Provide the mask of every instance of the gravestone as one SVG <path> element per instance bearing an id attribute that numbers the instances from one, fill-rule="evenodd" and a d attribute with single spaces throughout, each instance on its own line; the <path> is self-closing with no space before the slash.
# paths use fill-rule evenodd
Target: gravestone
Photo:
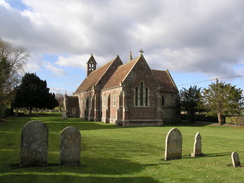
<path id="1" fill-rule="evenodd" d="M 203 155 L 202 150 L 202 146 L 201 139 L 202 139 L 200 134 L 198 131 L 197 134 L 195 136 L 194 146 L 193 149 L 193 153 L 191 153 L 191 157 L 202 156 Z"/>
<path id="2" fill-rule="evenodd" d="M 231 155 L 233 167 L 236 167 L 241 166 L 239 157 L 238 153 L 234 152 L 233 151 Z"/>
<path id="3" fill-rule="evenodd" d="M 20 154 L 20 166 L 26 167 L 27 166 L 47 166 L 48 150 L 48 129 L 46 125 L 40 121 L 30 121 L 26 123 L 22 129 L 21 135 Z"/>
<path id="4" fill-rule="evenodd" d="M 80 160 L 81 142 L 81 136 L 79 130 L 74 127 L 69 126 L 71 127 L 67 127 L 61 132 L 60 139 L 60 165 L 78 165 L 80 164 Z"/>
<path id="5" fill-rule="evenodd" d="M 168 133 L 166 137 L 165 148 L 165 160 L 180 159 L 182 158 L 182 135 L 180 131 L 176 128 L 172 128 Z"/>

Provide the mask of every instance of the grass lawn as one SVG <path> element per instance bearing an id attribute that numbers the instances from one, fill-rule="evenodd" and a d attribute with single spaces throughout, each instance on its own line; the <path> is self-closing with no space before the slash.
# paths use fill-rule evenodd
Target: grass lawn
<path id="1" fill-rule="evenodd" d="M 99 122 L 88 122 L 81 119 L 72 118 L 67 120 L 61 120 L 61 114 L 50 114 L 45 116 L 25 117 L 14 117 L 6 119 L 0 121 L 0 183 L 17 182 L 25 183 L 28 182 L 43 183 L 70 182 L 99 183 L 112 182 L 135 182 L 140 183 L 175 182 L 230 182 L 239 183 L 244 182 L 244 167 L 233 168 L 231 161 L 231 152 L 236 151 L 239 155 L 242 164 L 244 164 L 244 127 L 205 125 L 180 125 L 156 127 L 121 127 Z M 18 167 L 19 161 L 20 133 L 24 124 L 31 120 L 40 120 L 48 125 L 49 135 L 48 167 L 32 167 L 22 168 Z M 82 137 L 81 148 L 81 166 L 59 166 L 59 153 L 60 133 L 66 126 L 73 126 L 79 129 Z M 183 158 L 178 160 L 164 161 L 165 138 L 169 130 L 176 126 L 181 131 L 183 138 Z M 197 158 L 191 158 L 190 155 L 193 150 L 194 137 L 197 132 L 200 132 L 202 137 L 202 150 L 205 156 Z"/>

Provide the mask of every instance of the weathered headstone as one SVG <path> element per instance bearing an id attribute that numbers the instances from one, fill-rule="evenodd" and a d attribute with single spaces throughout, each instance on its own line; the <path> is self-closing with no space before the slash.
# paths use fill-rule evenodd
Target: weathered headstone
<path id="1" fill-rule="evenodd" d="M 69 126 L 71 127 L 67 127 L 61 132 L 60 139 L 60 165 L 78 165 L 80 164 L 80 160 L 81 142 L 81 136 L 79 130 L 74 127 Z"/>
<path id="2" fill-rule="evenodd" d="M 201 139 L 202 139 L 200 134 L 198 131 L 197 134 L 195 136 L 194 146 L 193 149 L 193 153 L 191 153 L 191 157 L 202 156 L 203 155 L 202 150 L 202 146 Z"/>
<path id="3" fill-rule="evenodd" d="M 180 131 L 176 128 L 172 128 L 168 133 L 166 137 L 165 148 L 165 160 L 180 159 L 182 158 L 182 135 Z"/>
<path id="4" fill-rule="evenodd" d="M 21 135 L 20 154 L 20 166 L 26 167 L 27 166 L 47 166 L 48 152 L 48 129 L 46 125 L 40 121 L 30 121 L 26 123 L 22 129 Z"/>
<path id="5" fill-rule="evenodd" d="M 236 152 L 232 152 L 231 156 L 232 160 L 233 167 L 236 167 L 241 166 L 241 165 L 238 153 Z"/>

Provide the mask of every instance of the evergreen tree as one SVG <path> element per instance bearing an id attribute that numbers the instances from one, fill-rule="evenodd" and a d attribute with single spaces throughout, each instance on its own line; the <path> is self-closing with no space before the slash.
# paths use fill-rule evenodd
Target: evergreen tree
<path id="1" fill-rule="evenodd" d="M 195 84 L 194 86 L 190 86 L 190 88 L 189 89 L 183 88 L 180 92 L 180 99 L 181 107 L 183 111 L 186 111 L 189 116 L 190 123 L 191 122 L 195 122 L 195 114 L 198 110 L 198 104 L 200 101 L 200 94 L 201 88 L 197 88 L 197 87 Z"/>
<path id="2" fill-rule="evenodd" d="M 45 108 L 52 109 L 58 105 L 58 103 L 53 93 L 49 93 L 49 88 L 47 88 L 47 84 L 46 81 L 41 80 L 36 74 L 32 73 L 26 73 L 22 79 L 20 86 L 16 88 L 16 96 L 14 106 L 17 107 L 24 107 L 28 108 L 30 113 L 32 112 L 33 107 L 40 108 Z"/>
<path id="3" fill-rule="evenodd" d="M 224 116 L 227 115 L 240 114 L 243 108 L 244 101 L 243 98 L 242 94 L 243 90 L 239 88 L 235 88 L 237 87 L 230 84 L 226 84 L 225 82 L 219 82 L 217 79 L 215 83 L 210 84 L 208 88 L 206 88 L 203 90 L 201 99 L 203 107 L 208 111 L 206 115 L 217 115 L 219 124 L 222 125 Z"/>

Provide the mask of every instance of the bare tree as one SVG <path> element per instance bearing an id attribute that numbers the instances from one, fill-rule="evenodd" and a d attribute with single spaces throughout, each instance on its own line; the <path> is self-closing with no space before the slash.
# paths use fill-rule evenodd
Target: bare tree
<path id="1" fill-rule="evenodd" d="M 64 99 L 64 95 L 60 93 L 56 93 L 55 95 L 56 99 L 57 100 L 59 104 L 58 106 L 61 110 L 64 106 L 63 105 Z"/>
<path id="2" fill-rule="evenodd" d="M 20 82 L 21 76 L 19 75 L 23 74 L 24 70 L 24 66 L 29 56 L 29 54 L 26 49 L 20 46 L 16 46 L 8 42 L 4 41 L 0 38 L 0 82 L 1 80 L 0 87 L 0 105 L 4 105 L 8 104 L 13 100 L 14 96 L 14 89 Z"/>

